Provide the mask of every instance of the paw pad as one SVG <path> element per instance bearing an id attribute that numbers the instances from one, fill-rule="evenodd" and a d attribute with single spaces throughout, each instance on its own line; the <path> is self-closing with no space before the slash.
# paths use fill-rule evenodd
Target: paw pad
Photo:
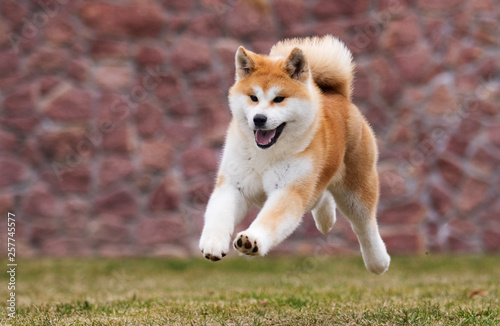
<path id="1" fill-rule="evenodd" d="M 199 246 L 202 256 L 211 261 L 218 261 L 225 257 L 229 249 L 230 239 L 229 234 L 226 240 L 220 236 L 206 235 L 202 235 Z"/>
<path id="2" fill-rule="evenodd" d="M 258 245 L 256 239 L 252 242 L 249 237 L 248 237 L 244 235 L 240 235 L 238 239 L 234 241 L 234 247 L 239 251 L 247 255 L 257 255 L 259 250 Z"/>
<path id="3" fill-rule="evenodd" d="M 205 258 L 212 261 L 217 261 L 221 260 L 221 258 L 214 255 L 208 254 L 207 255 L 206 253 Z M 225 255 L 224 253 L 223 258 Z"/>

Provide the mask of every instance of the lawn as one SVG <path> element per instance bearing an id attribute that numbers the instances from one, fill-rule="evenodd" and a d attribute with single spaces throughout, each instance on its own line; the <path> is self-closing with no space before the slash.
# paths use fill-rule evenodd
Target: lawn
<path id="1" fill-rule="evenodd" d="M 499 256 L 451 257 L 429 256 L 394 257 L 389 271 L 381 276 L 371 275 L 364 267 L 360 257 L 252 258 L 232 257 L 216 263 L 200 259 L 180 260 L 153 258 L 113 259 L 41 259 L 19 260 L 16 284 L 17 314 L 15 321 L 8 319 L 5 312 L 0 318 L 0 324 L 27 325 L 343 325 L 499 325 L 500 261 Z M 7 288 L 8 274 L 3 272 L 1 298 L 8 300 Z"/>

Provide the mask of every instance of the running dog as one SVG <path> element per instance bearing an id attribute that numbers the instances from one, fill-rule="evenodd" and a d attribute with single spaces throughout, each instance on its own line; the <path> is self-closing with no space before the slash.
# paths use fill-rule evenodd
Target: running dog
<path id="1" fill-rule="evenodd" d="M 311 211 L 318 229 L 323 233 L 330 231 L 336 219 L 335 211 L 337 207 L 349 220 L 358 238 L 366 268 L 379 275 L 388 269 L 391 260 L 378 230 L 376 212 L 379 196 L 379 186 L 376 165 L 378 153 L 374 133 L 358 109 L 351 101 L 354 64 L 351 53 L 341 41 L 329 36 L 286 40 L 276 43 L 269 55 L 260 55 L 240 47 L 236 53 L 236 80 L 229 92 L 229 102 L 232 116 L 214 190 L 207 205 L 204 226 L 199 245 L 204 257 L 216 262 L 228 254 L 235 225 L 241 221 L 252 204 L 263 208 L 249 228 L 237 234 L 232 244 L 239 253 L 253 256 L 266 254 L 295 230 L 306 212 Z"/>

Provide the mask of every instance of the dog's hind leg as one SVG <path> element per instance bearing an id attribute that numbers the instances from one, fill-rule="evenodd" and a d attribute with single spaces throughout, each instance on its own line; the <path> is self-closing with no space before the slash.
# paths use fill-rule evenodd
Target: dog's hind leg
<path id="1" fill-rule="evenodd" d="M 382 274 L 388 269 L 390 262 L 390 257 L 387 252 L 385 245 L 379 233 L 376 218 L 376 210 L 378 199 L 378 179 L 375 169 L 369 176 L 358 185 L 358 188 L 350 188 L 343 186 L 338 186 L 330 187 L 336 202 L 340 210 L 351 223 L 352 228 L 358 238 L 364 262 L 367 269 L 376 274 Z"/>
<path id="2" fill-rule="evenodd" d="M 328 191 L 324 191 L 321 197 L 318 201 L 315 207 L 313 208 L 312 213 L 317 229 L 324 234 L 328 233 L 332 228 L 336 220 L 336 204 L 333 195 Z"/>

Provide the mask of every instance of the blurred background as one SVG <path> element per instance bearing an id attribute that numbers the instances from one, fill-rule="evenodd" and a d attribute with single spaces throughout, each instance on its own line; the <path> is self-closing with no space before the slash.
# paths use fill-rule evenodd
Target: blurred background
<path id="1" fill-rule="evenodd" d="M 500 30 L 500 3 L 493 0 L 339 0 L 164 0 L 131 1 L 1 0 L 0 9 L 0 210 L 6 220 L 8 211 L 16 215 L 16 243 L 18 256 L 121 256 L 150 255 L 183 257 L 199 254 L 197 244 L 202 225 L 204 208 L 211 191 L 230 115 L 226 95 L 234 80 L 234 53 L 240 44 L 255 52 L 265 53 L 281 38 L 332 34 L 347 44 L 357 64 L 353 101 L 368 118 L 379 139 L 381 198 L 378 215 L 381 232 L 390 253 L 469 253 L 500 252 Z M 341 217 L 327 237 L 320 234 L 307 214 L 300 228 L 272 254 L 359 254 L 359 245 L 346 220 Z M 253 210 L 238 230 L 248 226 L 257 211 Z M 0 225 L 2 244 L 7 236 L 6 223 Z"/>

